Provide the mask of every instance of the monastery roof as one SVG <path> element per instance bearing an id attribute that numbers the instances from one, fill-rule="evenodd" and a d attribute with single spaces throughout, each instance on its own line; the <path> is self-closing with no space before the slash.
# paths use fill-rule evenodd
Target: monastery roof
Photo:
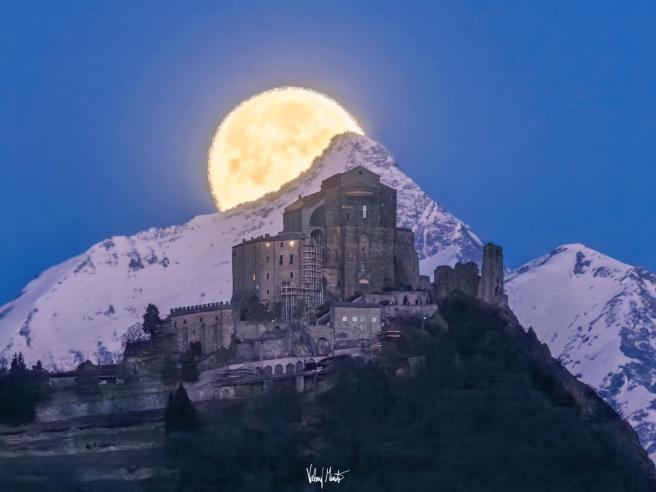
<path id="1" fill-rule="evenodd" d="M 247 240 L 245 239 L 240 243 L 233 245 L 233 248 L 241 246 L 241 245 L 268 241 L 272 242 L 279 241 L 283 241 L 291 239 L 302 239 L 305 237 L 303 233 L 299 232 L 281 232 L 276 235 L 272 236 L 268 234 L 263 235 L 251 238 Z"/>
<path id="2" fill-rule="evenodd" d="M 304 196 L 299 196 L 297 200 L 285 208 L 283 212 L 290 212 L 301 208 L 306 205 L 311 203 L 321 198 L 324 194 L 321 190 L 312 194 Z"/>

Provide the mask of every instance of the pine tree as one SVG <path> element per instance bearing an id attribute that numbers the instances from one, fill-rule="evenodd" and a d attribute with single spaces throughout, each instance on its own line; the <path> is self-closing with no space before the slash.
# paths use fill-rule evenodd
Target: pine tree
<path id="1" fill-rule="evenodd" d="M 152 336 L 156 330 L 161 321 L 158 308 L 152 303 L 147 305 L 146 311 L 143 316 L 143 330 L 148 334 Z"/>
<path id="2" fill-rule="evenodd" d="M 36 403 L 43 396 L 43 392 L 36 375 L 27 370 L 22 353 L 18 352 L 13 355 L 9 372 L 0 382 L 0 422 L 16 425 L 32 421 L 36 414 Z"/>
<path id="3" fill-rule="evenodd" d="M 169 385 L 174 385 L 178 380 L 179 376 L 179 372 L 177 367 L 174 361 L 170 356 L 166 356 L 163 362 L 161 377 L 164 384 Z"/>
<path id="4" fill-rule="evenodd" d="M 166 433 L 191 431 L 198 428 L 200 424 L 196 410 L 188 396 L 184 387 L 181 382 L 177 389 L 169 395 L 169 399 L 165 415 L 165 427 Z"/>
<path id="5" fill-rule="evenodd" d="M 21 375 L 26 372 L 26 368 L 22 352 L 14 353 L 12 359 L 10 369 L 10 374 L 17 375 Z"/>
<path id="6" fill-rule="evenodd" d="M 200 373 L 194 355 L 190 352 L 186 352 L 183 356 L 182 360 L 181 375 L 181 379 L 185 382 L 194 382 L 198 381 Z"/>

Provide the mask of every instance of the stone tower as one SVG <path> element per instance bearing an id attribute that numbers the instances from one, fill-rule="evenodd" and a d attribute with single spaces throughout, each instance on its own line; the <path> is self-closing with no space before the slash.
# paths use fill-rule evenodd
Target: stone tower
<path id="1" fill-rule="evenodd" d="M 502 247 L 491 243 L 487 243 L 484 248 L 480 282 L 478 288 L 478 297 L 482 300 L 488 303 L 498 305 L 507 305 L 507 297 L 504 292 L 504 271 Z"/>
<path id="2" fill-rule="evenodd" d="M 357 293 L 362 294 L 398 288 L 416 288 L 419 281 L 419 263 L 414 244 L 414 233 L 410 230 L 396 226 L 397 212 L 397 191 L 381 182 L 380 176 L 359 165 L 358 167 L 323 180 L 320 191 L 300 198 L 285 209 L 283 219 L 283 233 L 300 233 L 319 242 L 323 252 L 322 273 L 325 290 L 335 299 L 348 299 Z"/>

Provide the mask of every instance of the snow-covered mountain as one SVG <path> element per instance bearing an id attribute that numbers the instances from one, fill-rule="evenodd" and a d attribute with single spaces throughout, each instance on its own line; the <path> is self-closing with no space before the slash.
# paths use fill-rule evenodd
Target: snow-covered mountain
<path id="1" fill-rule="evenodd" d="M 540 339 L 548 345 L 553 355 L 559 358 L 568 370 L 593 388 L 631 423 L 651 457 L 656 461 L 656 275 L 642 269 L 622 263 L 581 244 L 567 244 L 517 269 L 507 280 L 506 285 L 511 307 L 524 327 L 532 326 Z"/>
<path id="2" fill-rule="evenodd" d="M 390 154 L 381 145 L 363 136 L 346 133 L 334 138 L 329 147 L 312 165 L 310 169 L 278 191 L 230 210 L 196 217 L 184 225 L 144 231 L 131 236 L 117 236 L 102 241 L 83 253 L 47 270 L 27 285 L 19 297 L 0 308 L 0 356 L 8 359 L 13 352 L 22 351 L 27 361 L 32 363 L 39 359 L 49 368 L 70 368 L 88 358 L 92 360 L 120 349 L 120 337 L 130 325 L 138 321 L 148 303 L 154 303 L 166 314 L 171 307 L 231 299 L 231 246 L 244 239 L 282 230 L 282 210 L 299 196 L 318 191 L 322 180 L 334 174 L 362 165 L 381 175 L 382 181 L 398 190 L 398 225 L 413 228 L 423 273 L 431 273 L 436 264 L 452 264 L 460 260 L 481 261 L 482 243 L 469 227 L 432 200 L 399 168 Z"/>
<path id="3" fill-rule="evenodd" d="M 0 307 L 0 358 L 8 359 L 13 352 L 22 351 L 29 363 L 40 359 L 47 368 L 70 368 L 88 358 L 92 360 L 120 350 L 120 337 L 130 325 L 138 321 L 147 303 L 156 303 L 165 314 L 171 307 L 231 299 L 231 246 L 246 238 L 282 230 L 282 210 L 299 196 L 317 192 L 323 179 L 361 164 L 382 176 L 382 181 L 398 190 L 399 225 L 414 229 L 423 274 L 431 274 L 434 266 L 472 260 L 481 263 L 482 243 L 472 230 L 425 194 L 399 167 L 384 147 L 362 135 L 346 134 L 336 137 L 324 154 L 315 160 L 310 169 L 278 191 L 225 212 L 197 216 L 186 224 L 105 239 L 85 252 L 51 268 L 29 283 L 18 298 Z M 653 459 L 656 455 L 656 276 L 644 270 L 627 265 L 579 244 L 566 245 L 515 270 L 506 282 L 511 307 L 525 327 L 532 326 L 540 338 L 572 373 L 593 387 L 631 422 Z"/>

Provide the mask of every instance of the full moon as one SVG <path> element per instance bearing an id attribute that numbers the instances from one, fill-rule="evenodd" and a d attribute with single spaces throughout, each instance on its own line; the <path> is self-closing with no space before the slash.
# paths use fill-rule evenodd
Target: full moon
<path id="1" fill-rule="evenodd" d="M 227 114 L 218 127 L 208 153 L 208 177 L 211 191 L 217 206 L 222 211 L 244 202 L 251 201 L 279 188 L 308 168 L 314 159 L 322 153 L 335 135 L 346 132 L 364 133 L 352 115 L 335 101 L 324 94 L 308 89 L 293 87 L 282 87 L 260 93 L 244 101 Z"/>

